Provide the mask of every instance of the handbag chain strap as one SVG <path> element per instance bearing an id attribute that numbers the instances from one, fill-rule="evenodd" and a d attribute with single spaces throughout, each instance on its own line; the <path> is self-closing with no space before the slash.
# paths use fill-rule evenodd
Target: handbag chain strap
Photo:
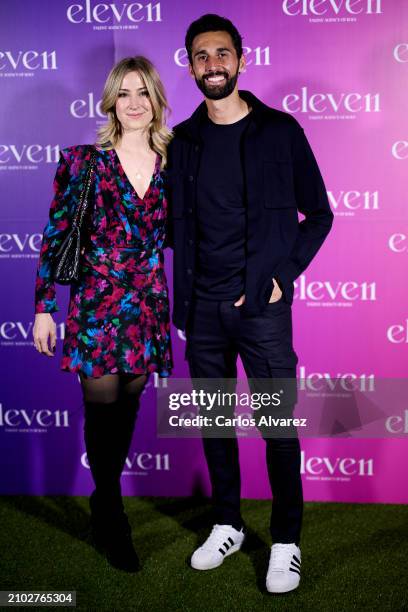
<path id="1" fill-rule="evenodd" d="M 88 207 L 89 201 L 89 192 L 92 181 L 92 177 L 95 170 L 96 163 L 96 152 L 95 148 L 93 148 L 90 159 L 86 177 L 84 186 L 81 193 L 80 199 L 73 223 L 73 227 L 81 228 L 84 216 Z"/>

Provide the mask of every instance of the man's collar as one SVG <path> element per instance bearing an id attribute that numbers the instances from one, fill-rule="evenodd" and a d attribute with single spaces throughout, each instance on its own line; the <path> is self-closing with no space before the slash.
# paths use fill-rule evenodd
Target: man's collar
<path id="1" fill-rule="evenodd" d="M 177 126 L 177 129 L 184 132 L 196 141 L 200 140 L 200 125 L 208 116 L 206 103 L 203 101 L 189 118 Z M 269 107 L 264 104 L 255 96 L 251 92 L 243 90 L 239 90 L 239 95 L 248 105 L 252 109 L 251 113 L 252 119 L 255 123 L 261 122 L 263 113 L 270 111 Z"/>

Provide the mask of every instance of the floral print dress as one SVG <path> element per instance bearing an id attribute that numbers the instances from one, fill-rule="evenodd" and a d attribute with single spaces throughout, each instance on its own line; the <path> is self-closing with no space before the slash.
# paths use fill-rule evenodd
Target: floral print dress
<path id="1" fill-rule="evenodd" d="M 92 213 L 87 220 L 88 243 L 81 261 L 81 275 L 79 281 L 71 285 L 70 300 L 63 349 L 61 368 L 66 371 L 81 372 L 90 377 L 119 373 L 132 374 L 143 374 L 155 371 L 162 377 L 170 376 L 172 366 L 168 290 L 164 268 L 163 251 L 166 235 L 167 204 L 164 181 L 164 173 L 160 171 L 160 157 L 157 156 L 155 167 L 148 190 L 142 200 L 130 184 L 114 149 L 105 150 L 97 147 L 96 167 L 91 192 Z M 69 226 L 82 190 L 92 149 L 88 144 L 66 148 L 62 150 L 54 182 L 54 198 L 51 205 L 48 223 L 45 228 L 37 271 L 35 313 L 58 311 L 51 274 L 52 257 L 60 245 Z"/>

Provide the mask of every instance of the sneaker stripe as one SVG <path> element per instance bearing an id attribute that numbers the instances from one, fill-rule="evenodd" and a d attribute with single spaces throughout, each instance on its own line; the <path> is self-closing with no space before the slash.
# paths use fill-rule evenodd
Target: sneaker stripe
<path id="1" fill-rule="evenodd" d="M 290 567 L 289 570 L 290 571 L 298 573 L 300 577 L 300 571 L 297 569 Z"/>
<path id="2" fill-rule="evenodd" d="M 300 566 L 301 562 L 298 558 L 297 558 L 295 554 L 293 554 L 293 559 L 299 563 Z"/>
<path id="3" fill-rule="evenodd" d="M 232 546 L 233 544 L 234 546 L 234 542 L 231 537 L 228 537 L 228 539 Z"/>
<path id="4" fill-rule="evenodd" d="M 224 556 L 226 554 L 225 551 L 221 548 L 218 549 L 220 553 Z"/>
<path id="5" fill-rule="evenodd" d="M 300 565 L 299 563 L 294 561 L 293 559 L 291 562 L 291 565 L 300 569 Z"/>
<path id="6" fill-rule="evenodd" d="M 230 545 L 226 542 L 224 542 L 223 545 L 225 547 L 226 551 L 228 551 L 230 547 Z"/>

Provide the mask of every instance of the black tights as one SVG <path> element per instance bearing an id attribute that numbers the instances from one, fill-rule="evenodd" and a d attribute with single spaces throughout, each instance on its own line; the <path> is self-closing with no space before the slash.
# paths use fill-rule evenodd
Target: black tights
<path id="1" fill-rule="evenodd" d="M 110 374 L 97 378 L 91 378 L 81 375 L 81 383 L 84 400 L 86 402 L 101 403 L 106 404 L 116 402 L 123 399 L 126 401 L 134 399 L 137 404 L 140 396 L 147 381 L 147 375 L 142 375 L 138 376 L 117 374 Z"/>
<path id="2" fill-rule="evenodd" d="M 96 488 L 94 494 L 103 504 L 107 510 L 123 510 L 121 495 L 120 478 L 131 443 L 141 394 L 147 381 L 148 375 L 135 376 L 131 375 L 114 374 L 103 376 L 99 378 L 91 378 L 81 375 L 81 383 L 84 401 L 85 413 L 84 435 L 88 461 Z"/>

